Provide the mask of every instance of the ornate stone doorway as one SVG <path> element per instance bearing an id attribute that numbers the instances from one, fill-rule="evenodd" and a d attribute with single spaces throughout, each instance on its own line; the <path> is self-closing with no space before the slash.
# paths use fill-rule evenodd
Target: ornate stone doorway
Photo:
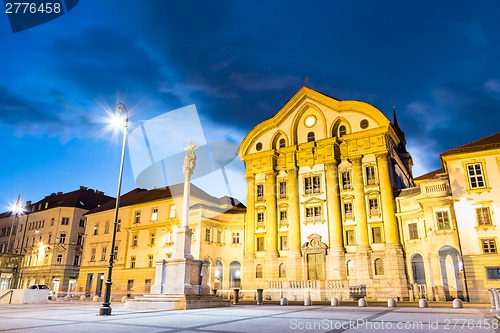
<path id="1" fill-rule="evenodd" d="M 308 241 L 302 246 L 302 250 L 304 261 L 304 265 L 307 269 L 306 268 L 307 277 L 306 275 L 307 280 L 325 280 L 325 261 L 327 246 L 325 243 L 321 242 L 321 236 L 317 234 L 312 234 L 308 237 Z"/>

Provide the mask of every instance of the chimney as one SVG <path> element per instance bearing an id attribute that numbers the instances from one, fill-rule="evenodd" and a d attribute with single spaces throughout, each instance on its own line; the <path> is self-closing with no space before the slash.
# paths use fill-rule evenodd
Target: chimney
<path id="1" fill-rule="evenodd" d="M 62 195 L 63 192 L 57 192 L 57 195 Z"/>
<path id="2" fill-rule="evenodd" d="M 87 187 L 84 186 L 80 186 L 80 190 L 87 190 Z"/>

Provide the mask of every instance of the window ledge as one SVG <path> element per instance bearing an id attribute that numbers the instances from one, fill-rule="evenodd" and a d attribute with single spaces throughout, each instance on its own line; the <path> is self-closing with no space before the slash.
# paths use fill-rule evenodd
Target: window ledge
<path id="1" fill-rule="evenodd" d="M 489 193 L 491 189 L 491 187 L 486 187 L 482 188 L 472 189 L 469 188 L 466 190 L 468 194 L 474 193 L 481 194 L 482 192 L 486 192 Z"/>
<path id="2" fill-rule="evenodd" d="M 490 230 L 494 230 L 496 229 L 496 225 L 479 225 L 474 228 L 478 231 L 481 230 L 486 231 Z"/>

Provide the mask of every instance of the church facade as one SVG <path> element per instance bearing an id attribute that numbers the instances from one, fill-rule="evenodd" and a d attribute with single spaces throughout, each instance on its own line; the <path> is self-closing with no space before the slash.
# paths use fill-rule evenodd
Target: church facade
<path id="1" fill-rule="evenodd" d="M 243 269 L 244 289 L 265 288 L 267 299 L 278 299 L 283 295 L 292 300 L 310 295 L 313 300 L 323 300 L 337 297 L 341 300 L 363 297 L 368 299 L 409 298 L 409 288 L 395 207 L 394 193 L 413 184 L 411 169 L 412 160 L 405 148 L 405 138 L 395 119 L 393 124 L 381 111 L 369 104 L 357 101 L 340 101 L 303 86 L 275 116 L 259 124 L 249 132 L 240 145 L 238 154 L 245 163 L 248 186 L 245 234 L 245 251 Z"/>

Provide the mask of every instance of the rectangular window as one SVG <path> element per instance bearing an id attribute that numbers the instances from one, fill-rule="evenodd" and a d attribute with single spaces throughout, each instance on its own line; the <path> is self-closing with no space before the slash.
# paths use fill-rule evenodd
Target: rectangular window
<path id="1" fill-rule="evenodd" d="M 222 243 L 222 232 L 221 230 L 217 230 L 217 243 Z"/>
<path id="2" fill-rule="evenodd" d="M 150 245 L 155 245 L 155 241 L 156 235 L 155 233 L 150 233 Z"/>
<path id="3" fill-rule="evenodd" d="M 483 207 L 479 208 L 476 208 L 476 213 L 478 224 L 478 225 L 483 226 L 491 226 L 492 224 L 491 216 L 489 207 Z"/>
<path id="4" fill-rule="evenodd" d="M 205 241 L 209 241 L 210 243 L 211 239 L 211 228 L 206 228 L 205 233 Z"/>
<path id="5" fill-rule="evenodd" d="M 312 207 L 306 207 L 306 221 L 316 221 L 321 220 L 321 206 L 316 206 Z"/>
<path id="6" fill-rule="evenodd" d="M 69 217 L 63 217 L 62 220 L 61 224 L 64 225 L 68 225 L 69 223 Z"/>
<path id="7" fill-rule="evenodd" d="M 59 242 L 60 244 L 64 244 L 66 239 L 66 233 L 61 233 L 60 235 Z"/>
<path id="8" fill-rule="evenodd" d="M 240 242 L 240 233 L 238 232 L 233 232 L 232 237 L 232 243 L 235 244 L 239 244 Z"/>
<path id="9" fill-rule="evenodd" d="M 381 227 L 372 227 L 372 239 L 373 243 L 382 243 L 382 238 Z"/>
<path id="10" fill-rule="evenodd" d="M 348 171 L 344 171 L 343 173 L 342 171 L 342 188 L 343 190 L 347 190 L 351 189 L 351 185 L 350 174 Z"/>
<path id="11" fill-rule="evenodd" d="M 257 237 L 257 251 L 263 251 L 265 250 L 264 241 L 264 237 Z"/>
<path id="12" fill-rule="evenodd" d="M 55 218 L 53 218 L 52 217 L 50 226 L 53 226 L 55 222 Z"/>
<path id="13" fill-rule="evenodd" d="M 152 255 L 148 255 L 148 267 L 153 267 L 154 260 L 154 256 Z"/>
<path id="14" fill-rule="evenodd" d="M 109 232 L 110 221 L 109 220 L 105 222 L 104 230 L 104 234 L 108 234 Z"/>
<path id="15" fill-rule="evenodd" d="M 257 201 L 263 201 L 264 199 L 264 186 L 260 184 L 258 185 L 257 186 Z"/>
<path id="16" fill-rule="evenodd" d="M 257 226 L 260 227 L 264 227 L 265 220 L 264 219 L 264 213 L 260 212 L 262 213 L 257 213 Z"/>
<path id="17" fill-rule="evenodd" d="M 311 194 L 312 192 L 312 181 L 311 177 L 305 177 L 304 180 L 304 188 L 305 194 Z"/>
<path id="18" fill-rule="evenodd" d="M 62 256 L 62 254 L 58 254 L 56 260 L 56 264 L 58 265 L 62 265 L 63 254 Z"/>
<path id="19" fill-rule="evenodd" d="M 379 210 L 378 199 L 376 198 L 371 198 L 370 200 L 369 198 L 370 215 L 379 215 Z"/>
<path id="20" fill-rule="evenodd" d="M 417 223 L 409 223 L 408 226 L 409 234 L 409 238 L 412 239 L 418 239 L 418 227 Z"/>
<path id="21" fill-rule="evenodd" d="M 440 212 L 436 212 L 436 216 L 438 227 L 438 229 L 449 229 L 451 228 L 449 219 L 447 211 L 442 211 Z"/>
<path id="22" fill-rule="evenodd" d="M 121 231 L 121 220 L 120 218 L 117 222 L 116 231 L 119 232 Z"/>
<path id="23" fill-rule="evenodd" d="M 78 234 L 77 239 L 77 244 L 78 246 L 82 246 L 83 244 L 83 236 L 82 234 Z M 50 237 L 49 238 L 50 240 Z"/>
<path id="24" fill-rule="evenodd" d="M 313 193 L 320 193 L 321 191 L 321 189 L 320 176 L 313 176 L 312 181 L 313 179 Z"/>
<path id="25" fill-rule="evenodd" d="M 134 287 L 134 280 L 128 280 L 127 283 L 127 289 L 128 291 L 132 291 Z"/>
<path id="26" fill-rule="evenodd" d="M 355 231 L 353 230 L 346 230 L 346 245 L 355 245 L 356 243 L 355 235 Z"/>
<path id="27" fill-rule="evenodd" d="M 79 226 L 81 227 L 85 227 L 85 219 L 80 219 Z"/>
<path id="28" fill-rule="evenodd" d="M 134 223 L 140 223 L 141 215 L 141 211 L 136 211 L 135 214 Z"/>
<path id="29" fill-rule="evenodd" d="M 280 236 L 280 250 L 288 250 L 288 236 Z"/>
<path id="30" fill-rule="evenodd" d="M 375 174 L 375 167 L 373 166 L 368 166 L 365 168 L 366 174 L 366 181 L 367 185 L 372 185 L 376 183 Z"/>
<path id="31" fill-rule="evenodd" d="M 281 182 L 279 183 L 280 193 L 280 198 L 286 198 L 287 196 L 286 187 L 287 183 L 285 182 Z"/>
<path id="32" fill-rule="evenodd" d="M 175 218 L 176 216 L 176 207 L 175 205 L 171 205 L 170 207 L 169 214 L 169 218 Z"/>
<path id="33" fill-rule="evenodd" d="M 149 293 L 151 290 L 151 286 L 152 280 L 150 279 L 145 279 L 145 292 Z"/>
<path id="34" fill-rule="evenodd" d="M 100 260 L 103 261 L 107 260 L 106 259 L 106 257 L 107 247 L 102 247 L 101 258 Z"/>
<path id="35" fill-rule="evenodd" d="M 286 225 L 288 224 L 287 219 L 287 211 L 285 210 L 281 210 L 280 213 L 280 225 Z"/>
<path id="36" fill-rule="evenodd" d="M 158 219 L 158 208 L 153 208 L 151 214 L 151 221 L 157 221 Z"/>
<path id="37" fill-rule="evenodd" d="M 499 280 L 500 278 L 500 267 L 487 267 L 487 278 L 491 280 Z"/>
<path id="38" fill-rule="evenodd" d="M 91 262 L 95 261 L 96 252 L 96 248 L 92 248 L 91 251 L 91 255 L 90 260 Z"/>
<path id="39" fill-rule="evenodd" d="M 352 203 L 348 202 L 346 203 L 344 203 L 344 210 L 345 218 L 349 219 L 353 218 L 353 207 Z"/>
<path id="40" fill-rule="evenodd" d="M 482 242 L 483 252 L 485 254 L 493 254 L 497 253 L 497 249 L 495 239 L 482 239 L 481 242 Z"/>
<path id="41" fill-rule="evenodd" d="M 80 257 L 79 255 L 75 255 L 74 257 L 73 266 L 79 266 L 80 264 Z"/>
<path id="42" fill-rule="evenodd" d="M 98 230 L 99 226 L 100 225 L 96 224 L 93 229 L 93 235 L 98 235 Z"/>
<path id="43" fill-rule="evenodd" d="M 135 233 L 132 237 L 132 245 L 133 247 L 137 247 L 138 245 L 138 235 L 136 234 Z"/>
<path id="44" fill-rule="evenodd" d="M 467 164 L 467 169 L 469 184 L 471 189 L 475 189 L 484 188 L 486 187 L 481 163 L 475 163 L 473 164 Z"/>
<path id="45" fill-rule="evenodd" d="M 135 256 L 131 256 L 130 259 L 130 268 L 135 268 L 136 266 L 136 258 Z"/>

